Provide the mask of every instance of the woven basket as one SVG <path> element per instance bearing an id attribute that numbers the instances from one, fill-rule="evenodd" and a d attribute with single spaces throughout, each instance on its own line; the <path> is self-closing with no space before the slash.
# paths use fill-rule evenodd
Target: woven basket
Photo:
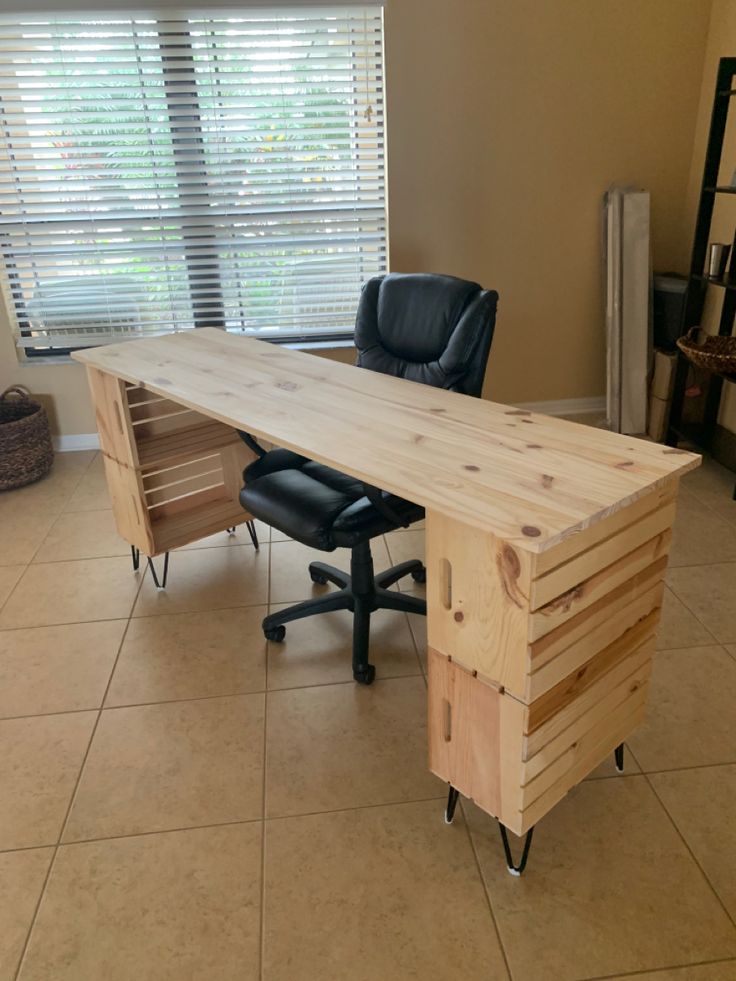
<path id="1" fill-rule="evenodd" d="M 693 327 L 686 336 L 678 339 L 677 344 L 680 349 L 691 362 L 709 371 L 724 374 L 731 374 L 736 373 L 736 337 L 712 336 L 700 331 L 700 327 Z M 698 336 L 701 333 L 700 343 Z"/>
<path id="2" fill-rule="evenodd" d="M 53 461 L 53 450 L 47 416 L 43 406 L 32 398 L 27 390 L 20 386 L 12 386 L 0 395 L 0 491 L 15 489 L 38 480 L 50 471 Z"/>

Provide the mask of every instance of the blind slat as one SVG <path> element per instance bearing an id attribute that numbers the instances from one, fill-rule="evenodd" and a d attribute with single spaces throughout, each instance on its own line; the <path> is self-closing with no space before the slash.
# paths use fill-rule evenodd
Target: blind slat
<path id="1" fill-rule="evenodd" d="M 0 18 L 0 253 L 5 269 L 4 293 L 21 348 L 45 352 L 210 325 L 276 338 L 341 335 L 352 330 L 360 283 L 386 269 L 386 227 L 381 6 L 352 5 L 241 10 L 230 15 L 175 12 L 137 17 L 114 13 Z"/>

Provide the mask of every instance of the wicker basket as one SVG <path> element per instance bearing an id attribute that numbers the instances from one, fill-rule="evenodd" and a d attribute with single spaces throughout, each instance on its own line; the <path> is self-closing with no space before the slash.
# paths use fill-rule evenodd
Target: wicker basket
<path id="1" fill-rule="evenodd" d="M 724 374 L 736 374 L 736 337 L 718 336 L 709 335 L 701 332 L 699 327 L 693 327 L 686 336 L 677 340 L 678 347 L 692 363 L 709 371 Z M 698 337 L 701 333 L 700 344 Z"/>
<path id="2" fill-rule="evenodd" d="M 43 406 L 32 398 L 27 390 L 20 386 L 12 386 L 0 395 L 0 491 L 15 489 L 38 480 L 49 472 L 53 462 L 53 450 L 47 416 Z"/>

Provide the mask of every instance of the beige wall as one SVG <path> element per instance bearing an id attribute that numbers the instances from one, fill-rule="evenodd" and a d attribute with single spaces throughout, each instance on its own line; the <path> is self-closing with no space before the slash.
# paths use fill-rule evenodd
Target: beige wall
<path id="1" fill-rule="evenodd" d="M 390 237 L 392 269 L 438 271 L 475 279 L 500 291 L 499 319 L 486 394 L 500 401 L 533 401 L 594 396 L 604 392 L 604 348 L 602 316 L 599 206 L 602 193 L 611 181 L 633 181 L 652 190 L 653 256 L 657 269 L 681 267 L 688 247 L 683 247 L 682 231 L 711 0 L 414 0 L 390 0 L 386 16 Z M 0 323 L 0 384 L 19 379 L 53 399 L 59 432 L 91 432 L 94 426 L 81 372 L 74 366 L 18 368 L 4 324 Z"/>

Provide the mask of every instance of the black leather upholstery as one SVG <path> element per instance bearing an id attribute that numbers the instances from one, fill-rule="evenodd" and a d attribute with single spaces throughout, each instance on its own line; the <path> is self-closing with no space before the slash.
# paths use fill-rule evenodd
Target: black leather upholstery
<path id="1" fill-rule="evenodd" d="M 332 551 L 337 547 L 351 547 L 396 528 L 396 524 L 388 520 L 373 507 L 367 497 L 363 483 L 340 472 L 287 450 L 277 449 L 255 461 L 245 471 L 246 486 L 241 493 L 241 503 L 254 515 L 268 515 L 264 520 L 296 540 L 323 551 Z M 424 511 L 421 507 L 392 495 L 386 495 L 387 502 L 407 524 L 422 519 Z"/>
<path id="2" fill-rule="evenodd" d="M 361 295 L 355 329 L 355 344 L 358 350 L 357 365 L 371 370 L 471 395 L 480 395 L 494 327 L 498 294 L 452 276 L 394 273 L 368 280 Z M 328 553 L 339 547 L 349 548 L 398 527 L 371 505 L 362 482 L 286 449 L 268 452 L 245 469 L 245 485 L 239 497 L 245 510 L 304 544 Z M 425 517 L 422 507 L 392 495 L 384 495 L 387 505 L 408 525 Z"/>
<path id="3" fill-rule="evenodd" d="M 355 343 L 358 351 L 357 364 L 369 369 L 434 386 L 480 396 L 494 329 L 498 296 L 496 292 L 483 290 L 478 284 L 442 275 L 420 274 L 391 274 L 369 280 L 362 293 L 356 318 Z"/>
<path id="4" fill-rule="evenodd" d="M 497 292 L 483 290 L 478 284 L 443 275 L 417 274 L 390 274 L 369 280 L 361 293 L 356 322 L 355 340 L 358 366 L 411 380 L 476 396 L 480 395 L 495 323 Z M 239 499 L 250 513 L 306 545 L 328 552 L 340 547 L 351 547 L 398 527 L 371 504 L 362 482 L 288 450 L 276 449 L 255 460 L 244 472 L 245 485 Z M 420 506 L 391 495 L 383 495 L 387 504 L 407 525 L 422 519 L 424 512 Z"/>
<path id="5" fill-rule="evenodd" d="M 389 588 L 407 575 L 423 583 L 427 574 L 421 560 L 408 560 L 376 575 L 369 541 L 380 534 L 422 519 L 424 512 L 420 506 L 367 485 L 354 478 L 286 449 L 263 452 L 246 433 L 241 436 L 261 456 L 246 468 L 240 499 L 244 509 L 304 544 L 329 552 L 340 546 L 351 547 L 350 574 L 321 561 L 310 562 L 309 571 L 313 583 L 331 583 L 339 588 L 271 613 L 262 621 L 265 638 L 277 644 L 284 639 L 287 623 L 324 612 L 350 610 L 353 622 L 352 668 L 355 681 L 371 685 L 376 669 L 368 661 L 371 614 L 380 608 L 426 615 L 426 603 L 421 597 Z M 465 281 L 445 276 L 392 274 L 369 280 L 361 294 L 355 332 L 358 366 L 475 396 L 480 395 L 495 322 L 497 294 Z"/>

